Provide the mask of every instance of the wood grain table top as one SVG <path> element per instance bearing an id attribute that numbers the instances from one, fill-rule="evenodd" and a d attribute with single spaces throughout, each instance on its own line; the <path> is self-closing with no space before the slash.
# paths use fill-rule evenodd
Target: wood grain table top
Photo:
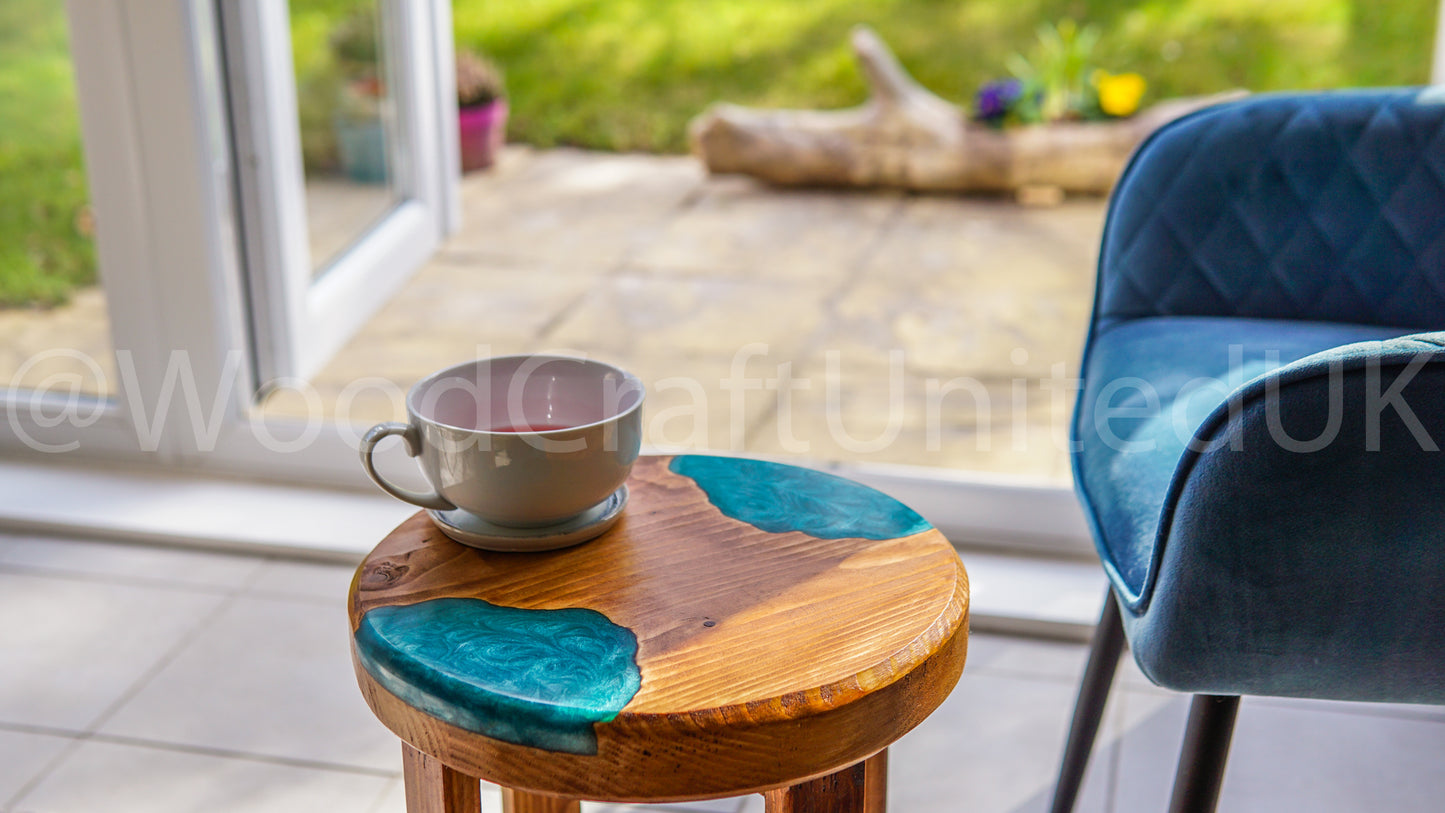
<path id="1" fill-rule="evenodd" d="M 957 554 L 939 532 L 898 501 L 850 481 L 804 468 L 737 458 L 687 455 L 639 458 L 629 481 L 630 498 L 622 520 L 604 535 L 576 547 L 543 553 L 492 553 L 448 540 L 421 512 L 390 533 L 359 567 L 348 602 L 358 677 L 372 710 L 403 739 L 457 769 L 513 787 L 586 798 L 626 801 L 682 799 L 755 791 L 826 773 L 878 752 L 922 720 L 953 689 L 966 655 L 968 584 Z"/>

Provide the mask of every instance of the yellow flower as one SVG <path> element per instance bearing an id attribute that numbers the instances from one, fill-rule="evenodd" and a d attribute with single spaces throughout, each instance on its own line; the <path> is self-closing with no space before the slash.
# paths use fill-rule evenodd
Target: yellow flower
<path id="1" fill-rule="evenodd" d="M 1096 71 L 1093 77 L 1098 93 L 1100 109 L 1109 116 L 1127 116 L 1136 112 L 1147 85 L 1146 80 L 1138 73 L 1110 74 L 1104 71 Z"/>

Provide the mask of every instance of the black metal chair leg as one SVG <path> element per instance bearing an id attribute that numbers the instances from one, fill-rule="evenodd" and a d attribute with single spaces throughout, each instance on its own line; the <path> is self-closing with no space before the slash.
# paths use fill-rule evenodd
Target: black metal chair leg
<path id="1" fill-rule="evenodd" d="M 1170 813 L 1211 813 L 1215 810 L 1223 778 L 1239 703 L 1239 696 L 1194 695 L 1170 805 Z"/>
<path id="2" fill-rule="evenodd" d="M 1094 634 L 1089 657 L 1076 704 L 1051 809 L 1052 813 L 1070 813 L 1075 805 L 1110 691 L 1124 643 L 1124 637 L 1119 609 L 1110 591 L 1105 597 L 1104 608 Z"/>

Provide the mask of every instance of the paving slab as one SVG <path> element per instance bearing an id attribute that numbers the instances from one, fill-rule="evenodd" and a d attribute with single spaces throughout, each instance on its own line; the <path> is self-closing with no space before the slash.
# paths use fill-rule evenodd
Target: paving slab
<path id="1" fill-rule="evenodd" d="M 116 365 L 112 351 L 106 298 L 99 286 L 77 290 L 67 304 L 51 308 L 0 308 L 0 386 L 21 389 L 45 388 L 67 395 L 71 392 L 69 381 L 75 381 L 79 392 L 94 395 L 108 395 L 117 391 Z"/>
<path id="2" fill-rule="evenodd" d="M 495 172 L 471 174 L 462 183 L 463 225 L 442 250 L 442 255 L 533 257 L 605 265 L 622 261 L 654 239 L 703 182 L 703 170 L 688 157 L 606 153 L 561 149 L 540 152 L 522 148 L 508 148 Z"/>
<path id="3" fill-rule="evenodd" d="M 773 352 L 786 356 L 797 350 L 822 319 L 815 289 L 808 285 L 772 280 L 755 280 L 721 277 L 671 279 L 624 274 L 598 281 L 580 305 L 543 338 L 553 344 L 606 354 L 615 359 L 641 359 L 657 351 L 729 356 L 759 343 Z M 690 370 L 673 370 L 674 374 L 686 375 Z"/>
<path id="4" fill-rule="evenodd" d="M 905 200 L 899 193 L 776 189 L 739 176 L 707 179 L 693 203 L 678 212 L 663 231 L 633 255 L 636 263 L 669 275 L 717 275 L 773 281 L 806 281 L 826 289 L 844 279 L 863 261 L 870 246 L 879 239 Z"/>

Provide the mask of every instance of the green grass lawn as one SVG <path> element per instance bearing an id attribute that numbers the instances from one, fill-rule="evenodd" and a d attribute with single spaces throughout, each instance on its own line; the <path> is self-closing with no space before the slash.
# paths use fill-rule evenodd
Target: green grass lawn
<path id="1" fill-rule="evenodd" d="M 1149 99 L 1241 87 L 1257 90 L 1422 83 L 1428 78 L 1437 0 L 1046 0 L 687 0 L 453 0 L 457 42 L 495 57 L 507 72 L 512 115 L 509 138 L 541 146 L 571 145 L 614 150 L 683 151 L 686 122 L 714 100 L 761 106 L 831 108 L 861 102 L 865 91 L 847 46 L 848 29 L 861 21 L 875 27 L 919 80 L 946 98 L 965 104 L 982 82 L 1001 76 L 1008 53 L 1029 49 L 1038 23 L 1067 17 L 1100 25 L 1104 36 L 1095 55 L 1100 67 L 1141 72 L 1150 80 Z M 56 0 L 3 0 L 0 4 L 0 306 L 55 304 L 95 277 L 94 249 L 88 236 L 85 180 L 63 8 Z M 303 83 L 328 71 L 327 26 L 351 0 L 293 0 L 294 42 Z M 307 131 L 325 133 L 324 120 Z M 306 105 L 313 118 L 324 106 Z"/>
<path id="2" fill-rule="evenodd" d="M 73 288 L 95 281 L 95 252 L 88 234 L 87 192 L 63 5 L 52 0 L 3 0 L 0 4 L 0 307 L 20 305 L 51 305 L 64 301 Z"/>

